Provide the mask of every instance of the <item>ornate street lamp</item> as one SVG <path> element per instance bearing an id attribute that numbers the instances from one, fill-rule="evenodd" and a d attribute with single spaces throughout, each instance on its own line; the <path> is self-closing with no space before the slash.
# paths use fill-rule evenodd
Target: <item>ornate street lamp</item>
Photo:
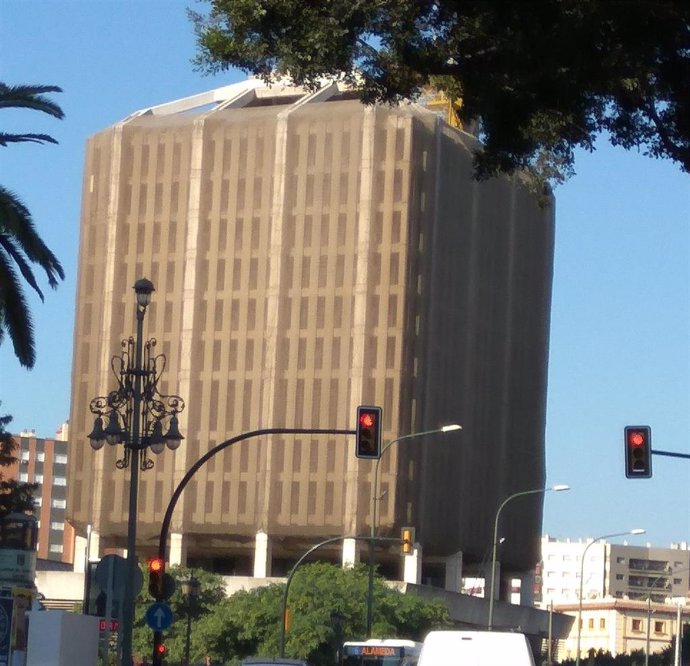
<path id="1" fill-rule="evenodd" d="M 158 383 L 166 364 L 166 358 L 162 353 L 155 355 L 156 338 L 143 342 L 143 319 L 155 288 L 151 280 L 138 279 L 134 286 L 136 297 L 136 338 L 130 337 L 122 342 L 122 353 L 111 358 L 111 367 L 118 386 L 106 396 L 98 396 L 90 402 L 90 411 L 96 415 L 92 432 L 88 436 L 93 450 L 99 450 L 107 443 L 112 446 L 123 444 L 124 456 L 116 461 L 117 468 L 130 470 L 130 482 L 127 539 L 127 562 L 129 575 L 125 579 L 122 613 L 122 635 L 121 639 L 122 665 L 129 666 L 131 662 L 134 593 L 133 582 L 137 568 L 136 538 L 139 471 L 151 469 L 154 464 L 147 451 L 160 454 L 166 446 L 172 450 L 177 449 L 184 437 L 180 434 L 177 415 L 186 407 L 181 396 L 160 394 Z M 164 434 L 164 423 L 168 424 Z"/>
<path id="2" fill-rule="evenodd" d="M 497 561 L 498 531 L 499 519 L 502 509 L 512 500 L 521 496 L 545 493 L 551 491 L 560 492 L 569 490 L 570 486 L 563 484 L 559 484 L 552 487 L 533 489 L 515 493 L 507 497 L 499 506 L 495 516 L 492 547 L 492 554 L 490 587 L 488 619 L 487 627 L 490 632 L 493 628 L 493 616 L 494 608 L 496 561 Z"/>

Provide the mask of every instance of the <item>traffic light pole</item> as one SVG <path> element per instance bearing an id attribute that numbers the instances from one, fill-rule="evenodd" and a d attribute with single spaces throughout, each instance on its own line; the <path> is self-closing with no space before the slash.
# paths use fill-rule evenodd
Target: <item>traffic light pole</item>
<path id="1" fill-rule="evenodd" d="M 166 509 L 161 526 L 159 541 L 158 556 L 165 560 L 165 553 L 172 515 L 179 499 L 186 486 L 195 474 L 203 465 L 220 452 L 237 443 L 252 438 L 275 434 L 288 434 L 297 435 L 301 434 L 316 435 L 320 434 L 335 435 L 354 435 L 356 431 L 348 429 L 279 428 L 267 428 L 247 432 L 236 436 L 222 442 L 211 449 L 192 465 L 182 478 L 174 491 Z"/>
<path id="2" fill-rule="evenodd" d="M 372 542 L 377 537 L 347 536 L 340 536 L 327 539 L 317 544 L 311 548 L 300 557 L 292 568 L 288 575 L 283 595 L 281 618 L 280 652 L 279 653 L 280 658 L 284 658 L 285 646 L 285 639 L 287 627 L 287 603 L 290 586 L 294 574 L 298 568 L 311 553 L 325 545 L 346 539 Z M 401 538 L 387 537 L 380 537 L 379 541 L 402 543 Z"/>
<path id="3" fill-rule="evenodd" d="M 255 430 L 235 436 L 222 442 L 211 449 L 192 465 L 182 478 L 175 489 L 169 502 L 162 522 L 159 542 L 158 555 L 164 562 L 168 536 L 173 513 L 177 503 L 183 491 L 196 472 L 209 460 L 220 452 L 237 443 L 252 438 L 275 434 L 284 434 L 298 435 L 302 434 L 313 435 L 325 434 L 330 435 L 356 435 L 356 430 L 342 429 L 285 428 L 268 428 Z M 154 648 L 154 666 L 158 666 L 161 662 L 156 650 L 157 646 L 162 643 L 162 632 L 154 632 L 153 644 Z"/>

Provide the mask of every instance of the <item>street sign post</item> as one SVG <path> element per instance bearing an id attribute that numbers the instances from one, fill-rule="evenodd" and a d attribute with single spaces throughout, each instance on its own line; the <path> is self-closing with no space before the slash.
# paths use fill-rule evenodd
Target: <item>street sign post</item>
<path id="1" fill-rule="evenodd" d="M 146 616 L 147 625 L 154 631 L 163 631 L 171 626 L 173 619 L 173 612 L 167 604 L 158 602 L 153 604 L 147 609 Z"/>

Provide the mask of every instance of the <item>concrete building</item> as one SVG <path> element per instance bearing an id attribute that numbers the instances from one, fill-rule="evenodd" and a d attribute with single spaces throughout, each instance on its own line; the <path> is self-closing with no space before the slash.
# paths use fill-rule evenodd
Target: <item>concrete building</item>
<path id="1" fill-rule="evenodd" d="M 580 572 L 583 571 L 582 600 L 607 599 L 646 600 L 662 603 L 669 598 L 686 598 L 690 592 L 690 549 L 687 543 L 672 544 L 669 548 L 623 544 L 612 544 L 605 541 L 596 542 L 586 541 L 556 540 L 547 535 L 542 538 L 542 560 L 540 564 L 536 599 L 540 607 L 545 608 L 551 603 L 558 605 L 577 602 L 579 598 Z M 586 547 L 586 558 L 583 567 L 581 558 Z"/>
<path id="2" fill-rule="evenodd" d="M 16 452 L 17 463 L 9 467 L 5 473 L 8 479 L 14 479 L 26 483 L 37 483 L 38 487 L 34 495 L 36 508 L 35 515 L 38 520 L 38 533 L 37 558 L 68 563 L 73 563 L 75 533 L 73 527 L 65 520 L 67 491 L 68 429 L 66 423 L 58 428 L 54 439 L 36 438 L 34 431 L 26 430 L 13 437 L 19 446 Z"/>
<path id="3" fill-rule="evenodd" d="M 690 621 L 690 607 L 671 602 L 665 604 L 637 602 L 618 599 L 586 600 L 582 606 L 580 644 L 581 658 L 586 658 L 590 650 L 609 652 L 614 656 L 641 650 L 646 653 L 652 654 L 660 652 L 671 644 L 672 638 L 678 634 L 678 623 L 685 627 Z M 577 653 L 577 618 L 569 635 L 560 648 L 559 658 L 575 658 Z M 579 604 L 554 604 L 553 611 L 578 617 Z"/>
<path id="4" fill-rule="evenodd" d="M 92 451 L 86 438 L 94 423 L 88 401 L 114 388 L 109 361 L 134 330 L 133 283 L 145 276 L 156 286 L 144 331 L 167 357 L 162 390 L 183 396 L 188 405 L 179 422 L 186 439 L 176 452 L 163 454 L 141 478 L 138 539 L 141 555 L 154 549 L 167 501 L 184 472 L 210 448 L 239 433 L 269 427 L 353 428 L 357 404 L 383 405 L 386 439 L 451 423 L 462 423 L 462 432 L 403 442 L 391 448 L 381 464 L 378 533 L 396 536 L 401 525 L 415 525 L 419 547 L 408 579 L 458 590 L 463 571 L 479 565 L 490 543 L 496 507 L 512 492 L 543 487 L 546 372 L 553 244 L 553 207 L 540 207 L 519 176 L 476 183 L 470 174 L 476 140 L 421 105 L 363 107 L 348 90 L 333 84 L 309 94 L 297 88 L 251 80 L 140 111 L 90 138 L 86 151 L 70 421 L 75 445 L 70 457 L 68 516 L 81 534 L 92 524 L 92 554 L 125 544 L 128 474 L 115 468 L 115 450 Z M 184 492 L 173 517 L 170 561 L 206 566 L 223 574 L 281 576 L 314 543 L 339 535 L 368 535 L 374 463 L 355 459 L 352 437 L 272 437 L 242 442 L 207 462 Z M 542 496 L 523 497 L 505 510 L 501 559 L 506 579 L 531 572 L 539 558 Z M 381 549 L 377 556 L 387 576 L 402 577 L 398 547 Z M 323 558 L 346 562 L 358 558 L 358 542 L 322 550 Z"/>

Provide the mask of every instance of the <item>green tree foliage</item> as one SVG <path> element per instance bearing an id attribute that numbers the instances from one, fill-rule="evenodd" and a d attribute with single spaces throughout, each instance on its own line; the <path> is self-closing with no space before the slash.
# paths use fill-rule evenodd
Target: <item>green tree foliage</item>
<path id="1" fill-rule="evenodd" d="M 475 157 L 476 174 L 481 178 L 521 168 L 530 171 L 542 181 L 559 182 L 572 174 L 575 148 L 593 149 L 596 136 L 603 131 L 614 145 L 638 149 L 650 156 L 671 159 L 690 173 L 690 4 L 683 0 L 545 0 L 529 3 L 518 0 L 496 2 L 447 0 L 325 0 L 310 3 L 302 0 L 206 0 L 211 4 L 206 14 L 191 12 L 198 38 L 197 67 L 212 72 L 235 66 L 269 80 L 276 73 L 287 73 L 297 82 L 314 88 L 325 78 L 341 78 L 360 88 L 364 101 L 396 102 L 404 98 L 415 98 L 428 84 L 463 102 L 460 114 L 465 127 L 477 122 L 485 149 Z"/>
<path id="2" fill-rule="evenodd" d="M 614 657 L 610 651 L 598 650 L 590 649 L 586 659 L 580 661 L 587 666 L 646 666 L 644 650 L 634 650 L 628 654 L 619 653 Z M 649 666 L 671 666 L 673 662 L 673 658 L 669 648 L 659 653 L 650 654 L 648 660 Z M 575 659 L 566 659 L 560 662 L 561 666 L 574 666 L 576 662 Z"/>
<path id="3" fill-rule="evenodd" d="M 52 288 L 57 288 L 58 279 L 64 279 L 64 271 L 59 261 L 42 240 L 36 231 L 30 211 L 17 195 L 0 185 L 0 345 L 6 332 L 13 344 L 15 354 L 22 365 L 29 368 L 33 367 L 36 355 L 32 320 L 22 286 L 22 279 L 43 299 L 43 294 L 30 265 L 34 263 L 43 269 Z M 60 119 L 64 116 L 60 107 L 47 97 L 46 93 L 62 92 L 58 86 L 27 85 L 9 86 L 0 81 L 0 108 L 11 108 L 36 110 Z M 13 134 L 0 131 L 0 147 L 6 147 L 12 144 L 27 142 L 36 143 L 57 143 L 54 138 L 46 134 L 31 133 Z"/>
<path id="4" fill-rule="evenodd" d="M 289 592 L 288 606 L 292 619 L 290 628 L 286 635 L 285 656 L 306 659 L 315 666 L 332 666 L 336 649 L 344 640 L 356 640 L 365 638 L 367 585 L 367 569 L 363 566 L 347 569 L 324 563 L 316 563 L 301 566 L 294 575 Z M 202 581 L 202 592 L 199 603 L 192 606 L 191 663 L 203 663 L 204 655 L 210 655 L 214 663 L 229 663 L 251 655 L 278 656 L 279 650 L 284 584 L 274 584 L 224 597 L 222 578 L 196 569 L 193 574 Z M 375 579 L 374 635 L 419 639 L 430 629 L 448 625 L 448 610 L 442 602 L 425 600 L 390 589 L 379 575 Z M 176 621 L 165 637 L 171 663 L 182 659 L 185 644 L 187 607 L 178 587 L 170 601 Z M 150 655 L 152 634 L 145 625 L 144 614 L 151 601 L 146 592 L 138 598 L 133 654 Z M 190 571 L 183 569 L 172 569 L 175 578 L 186 576 Z"/>
<path id="5" fill-rule="evenodd" d="M 14 479 L 7 479 L 0 471 L 0 518 L 10 513 L 16 512 L 21 513 L 27 513 L 32 511 L 34 507 L 33 495 L 39 484 L 21 483 Z M 17 462 L 16 452 L 19 445 L 5 427 L 13 420 L 11 416 L 6 415 L 0 417 L 0 467 L 9 467 Z"/>

